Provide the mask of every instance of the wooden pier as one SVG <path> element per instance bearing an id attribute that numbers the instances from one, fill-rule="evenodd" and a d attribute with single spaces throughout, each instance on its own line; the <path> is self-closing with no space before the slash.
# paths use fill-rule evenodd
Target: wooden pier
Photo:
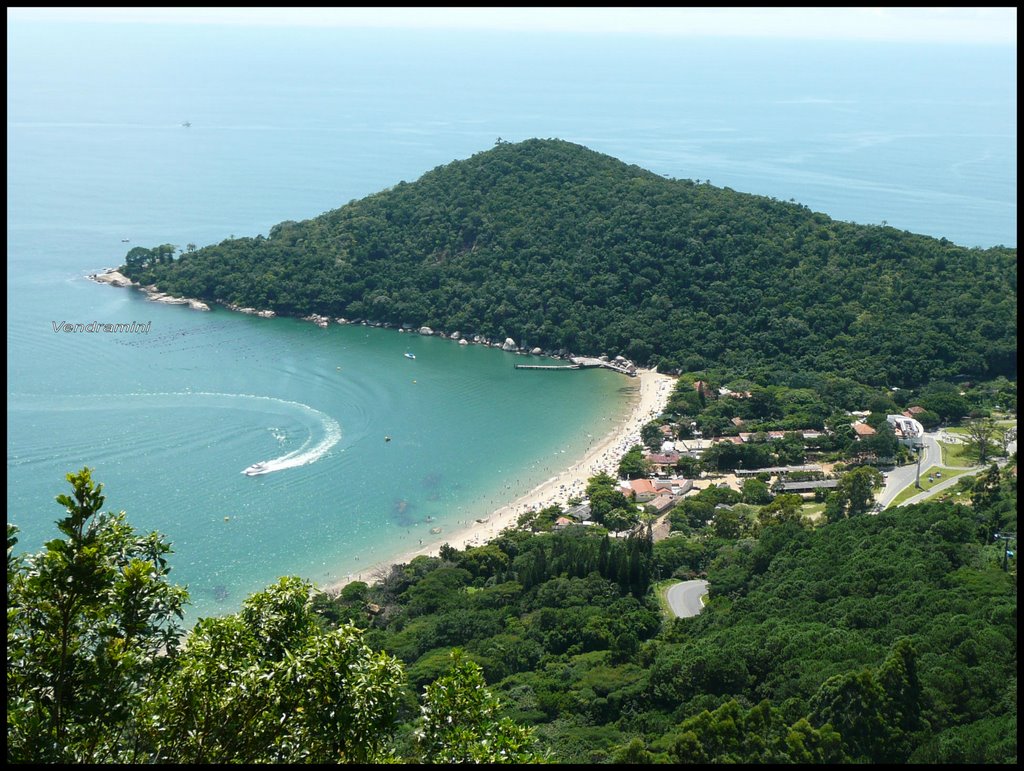
<path id="1" fill-rule="evenodd" d="M 578 365 L 538 365 L 514 364 L 515 369 L 542 370 L 578 370 L 582 367 Z"/>
<path id="2" fill-rule="evenodd" d="M 517 369 L 542 370 L 576 370 L 599 367 L 606 368 L 633 377 L 637 376 L 635 369 L 630 369 L 611 362 L 605 361 L 597 358 L 581 357 L 575 357 L 570 360 L 571 364 L 567 365 L 539 365 L 517 364 L 513 365 Z"/>

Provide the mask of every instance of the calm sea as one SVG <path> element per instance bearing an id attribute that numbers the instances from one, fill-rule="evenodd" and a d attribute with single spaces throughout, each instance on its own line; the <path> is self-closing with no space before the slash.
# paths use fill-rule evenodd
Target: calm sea
<path id="1" fill-rule="evenodd" d="M 83 275 L 120 262 L 131 245 L 207 243 L 264 233 L 278 221 L 311 217 L 506 140 L 557 136 L 658 172 L 803 203 L 838 219 L 889 225 L 971 246 L 1016 245 L 1016 49 L 620 39 L 606 37 L 78 24 L 12 23 L 8 25 L 8 493 L 8 519 L 22 529 L 21 547 L 34 550 L 54 534 L 65 473 L 89 464 L 106 487 L 108 509 L 124 509 L 137 529 L 159 529 L 175 544 L 172 578 L 191 587 L 194 617 L 235 610 L 245 596 L 286 573 L 325 583 L 430 540 L 432 526 L 448 532 L 549 478 L 622 414 L 631 382 L 611 373 L 515 373 L 513 355 L 390 331 L 259 319 L 217 310 L 207 314 L 145 302 L 138 293 L 92 284 Z M 55 334 L 53 324 L 134 321 L 152 324 L 146 335 Z M 282 470 L 256 478 L 239 472 L 264 459 Z"/>

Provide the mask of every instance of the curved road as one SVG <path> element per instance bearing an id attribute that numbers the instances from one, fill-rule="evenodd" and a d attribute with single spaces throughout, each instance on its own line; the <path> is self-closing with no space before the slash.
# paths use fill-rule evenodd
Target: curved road
<path id="1" fill-rule="evenodd" d="M 899 493 L 909 486 L 913 486 L 917 478 L 917 463 L 895 468 L 886 474 L 885 486 L 882 492 L 876 495 L 876 503 L 885 509 Z M 925 432 L 922 436 L 925 447 L 922 451 L 920 470 L 921 476 L 927 476 L 927 469 L 933 466 L 942 466 L 942 454 L 937 440 L 955 443 L 962 443 L 962 437 L 939 430 L 935 432 Z M 955 469 L 971 469 L 968 473 L 954 477 L 904 501 L 901 505 L 909 505 L 920 502 L 935 493 L 953 485 L 964 476 L 978 473 L 988 468 L 987 464 L 982 466 L 974 466 L 968 467 L 956 466 Z M 1016 440 L 1009 445 L 1008 452 L 1012 454 L 1016 449 Z M 992 458 L 1001 465 L 1005 462 L 1005 458 Z"/>
<path id="2" fill-rule="evenodd" d="M 876 501 L 883 509 L 888 506 L 897 495 L 908 486 L 913 486 L 917 478 L 917 462 L 906 466 L 897 467 L 887 473 L 885 479 L 885 486 L 882 492 L 876 495 Z M 927 469 L 935 465 L 941 465 L 941 450 L 937 442 L 937 434 L 926 432 L 922 435 L 924 448 L 921 452 L 920 470 L 922 475 L 926 476 Z"/>
<path id="3" fill-rule="evenodd" d="M 681 582 L 669 587 L 666 594 L 667 600 L 672 611 L 677 617 L 691 617 L 700 613 L 703 607 L 700 599 L 708 593 L 707 581 L 699 579 Z"/>

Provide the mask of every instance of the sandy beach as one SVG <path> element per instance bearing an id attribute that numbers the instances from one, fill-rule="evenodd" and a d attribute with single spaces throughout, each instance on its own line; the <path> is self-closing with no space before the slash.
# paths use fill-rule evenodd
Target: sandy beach
<path id="1" fill-rule="evenodd" d="M 589 478 L 603 471 L 617 478 L 617 468 L 622 455 L 634 445 L 641 444 L 641 428 L 662 413 L 674 386 L 675 379 L 652 370 L 638 370 L 639 390 L 627 415 L 613 430 L 589 449 L 586 455 L 522 496 L 466 527 L 452 532 L 434 542 L 371 566 L 362 568 L 359 574 L 320 586 L 327 592 L 337 591 L 352 580 L 360 580 L 373 583 L 376 576 L 389 569 L 394 564 L 405 564 L 420 555 L 437 556 L 440 547 L 446 543 L 457 549 L 481 545 L 516 523 L 520 515 L 527 511 L 540 509 L 555 504 L 564 505 L 573 496 L 582 497 Z"/>

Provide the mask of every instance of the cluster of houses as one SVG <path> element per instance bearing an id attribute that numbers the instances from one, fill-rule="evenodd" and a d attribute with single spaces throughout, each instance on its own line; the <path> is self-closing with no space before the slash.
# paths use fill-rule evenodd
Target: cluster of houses
<path id="1" fill-rule="evenodd" d="M 912 449 L 919 449 L 923 441 L 924 427 L 914 416 L 926 411 L 918 406 L 912 406 L 899 415 L 893 414 L 887 415 L 887 423 L 891 426 L 898 441 L 902 444 Z M 853 413 L 852 414 L 859 416 L 859 420 L 853 423 L 852 427 L 858 439 L 874 435 L 878 432 L 864 421 L 869 413 L 865 411 Z"/>
<path id="2" fill-rule="evenodd" d="M 627 498 L 638 504 L 644 504 L 659 516 L 671 510 L 693 487 L 693 480 L 677 478 L 645 479 L 619 481 L 619 489 Z M 567 510 L 564 516 L 557 518 L 553 529 L 560 530 L 572 524 L 591 524 L 590 504 L 585 502 Z"/>
<path id="3" fill-rule="evenodd" d="M 741 432 L 734 436 L 706 438 L 675 439 L 675 426 L 665 425 L 660 427 L 663 439 L 659 452 L 646 452 L 644 456 L 656 477 L 619 481 L 619 489 L 629 499 L 647 507 L 659 516 L 671 510 L 694 487 L 693 480 L 669 477 L 681 457 L 700 458 L 701 454 L 716 443 L 725 442 L 744 444 L 754 441 L 781 439 L 796 434 L 806 441 L 821 437 L 824 432 L 814 429 L 787 431 Z M 766 473 L 775 478 L 772 489 L 775 493 L 813 494 L 821 489 L 834 489 L 840 480 L 823 478 L 824 472 L 820 465 L 799 465 L 737 470 L 737 478 Z M 887 420 L 898 440 L 909 448 L 920 448 L 925 429 L 914 416 L 924 411 L 920 406 L 912 406 L 899 415 L 888 415 Z M 572 524 L 592 524 L 589 503 L 584 503 L 570 509 L 555 521 L 555 529 L 562 529 Z M 709 398 L 727 397 L 740 399 L 752 397 L 750 392 L 735 392 L 725 388 L 714 391 L 703 381 L 695 381 L 694 388 Z M 851 412 L 853 430 L 859 439 L 873 435 L 877 432 L 865 422 L 870 412 Z M 732 421 L 738 427 L 742 427 L 742 420 L 737 418 Z"/>

